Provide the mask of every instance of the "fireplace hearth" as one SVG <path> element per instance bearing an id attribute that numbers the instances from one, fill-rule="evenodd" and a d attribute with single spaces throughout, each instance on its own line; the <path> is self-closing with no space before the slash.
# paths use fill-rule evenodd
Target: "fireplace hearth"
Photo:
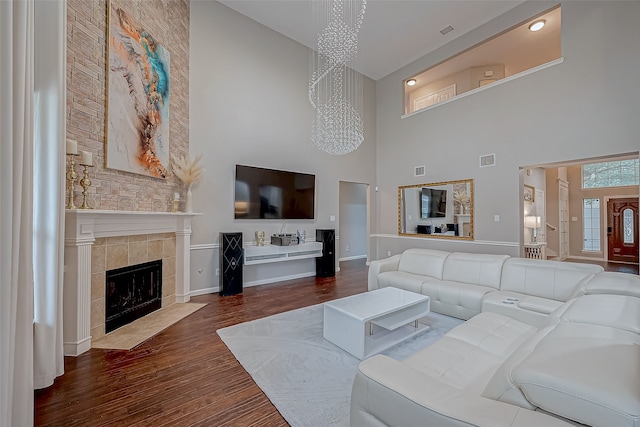
<path id="1" fill-rule="evenodd" d="M 106 282 L 105 297 L 106 301 L 105 314 L 105 333 L 110 332 L 152 312 L 161 308 L 162 298 L 162 260 L 158 260 L 112 270 L 106 271 Z"/>

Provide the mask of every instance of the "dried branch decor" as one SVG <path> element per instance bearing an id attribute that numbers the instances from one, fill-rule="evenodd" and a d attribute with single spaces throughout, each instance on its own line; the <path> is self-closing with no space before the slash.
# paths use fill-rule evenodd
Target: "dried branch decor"
<path id="1" fill-rule="evenodd" d="M 173 171 L 175 175 L 179 179 L 188 187 L 195 183 L 199 182 L 202 178 L 205 170 L 199 163 L 202 157 L 201 153 L 192 161 L 185 157 L 175 158 L 174 159 Z"/>
<path id="2" fill-rule="evenodd" d="M 202 157 L 201 153 L 192 161 L 187 157 L 174 158 L 173 165 L 173 173 L 186 185 L 187 189 L 185 205 L 185 212 L 192 212 L 192 199 L 191 186 L 201 180 L 205 171 L 205 170 L 199 163 Z"/>
<path id="3" fill-rule="evenodd" d="M 465 213 L 465 209 L 468 205 L 470 201 L 470 197 L 468 193 L 463 190 L 454 191 L 453 197 L 454 201 L 458 203 L 459 205 L 459 214 L 462 215 Z"/>
<path id="4" fill-rule="evenodd" d="M 470 198 L 466 191 L 455 191 L 453 196 L 454 200 L 460 204 L 465 205 L 470 201 Z"/>

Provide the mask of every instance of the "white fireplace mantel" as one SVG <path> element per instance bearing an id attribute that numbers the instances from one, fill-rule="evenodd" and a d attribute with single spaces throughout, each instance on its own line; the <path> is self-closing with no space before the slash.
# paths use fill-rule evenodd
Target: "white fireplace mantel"
<path id="1" fill-rule="evenodd" d="M 191 223 L 194 216 L 202 214 L 196 213 L 129 211 L 78 209 L 65 211 L 65 263 L 63 309 L 63 338 L 65 355 L 77 356 L 91 348 L 90 322 L 91 318 L 91 248 L 95 238 L 163 233 L 176 233 L 176 302 L 189 302 L 190 282 L 190 247 Z"/>

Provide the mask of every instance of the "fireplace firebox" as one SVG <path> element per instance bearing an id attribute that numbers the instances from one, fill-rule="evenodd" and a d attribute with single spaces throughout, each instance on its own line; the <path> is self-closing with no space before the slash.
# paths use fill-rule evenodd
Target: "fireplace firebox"
<path id="1" fill-rule="evenodd" d="M 161 308 L 162 290 L 162 260 L 149 262 L 107 271 L 106 276 L 105 303 L 105 333 L 110 332 L 152 312 Z"/>

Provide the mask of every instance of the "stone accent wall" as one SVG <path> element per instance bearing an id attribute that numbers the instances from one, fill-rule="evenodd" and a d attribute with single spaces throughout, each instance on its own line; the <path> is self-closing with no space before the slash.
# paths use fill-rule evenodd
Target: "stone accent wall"
<path id="1" fill-rule="evenodd" d="M 139 211 L 172 211 L 173 192 L 180 192 L 183 200 L 186 189 L 172 174 L 165 180 L 105 168 L 106 55 L 107 25 L 107 0 L 67 0 L 67 138 L 77 140 L 79 149 L 93 153 L 94 167 L 89 169 L 92 186 L 89 190 L 88 203 L 94 209 Z M 111 4 L 122 8 L 170 52 L 170 157 L 177 157 L 189 155 L 189 0 L 112 0 Z M 74 192 L 75 202 L 78 206 L 82 204 L 81 188 L 78 184 Z"/>
<path id="2" fill-rule="evenodd" d="M 162 272 L 162 308 L 175 303 L 176 273 L 176 240 L 174 232 L 148 235 L 122 236 L 96 239 L 92 247 L 91 256 L 91 334 L 93 341 L 105 335 L 105 307 L 106 271 L 114 269 L 162 259 L 163 263 Z"/>

